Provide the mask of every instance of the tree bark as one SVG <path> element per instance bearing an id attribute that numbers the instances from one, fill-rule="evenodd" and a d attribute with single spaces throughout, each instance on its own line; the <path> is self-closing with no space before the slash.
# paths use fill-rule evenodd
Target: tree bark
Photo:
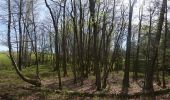
<path id="1" fill-rule="evenodd" d="M 167 23 L 168 25 L 167 18 L 167 5 L 166 3 L 166 8 L 164 9 L 166 9 L 165 13 L 166 11 L 165 20 L 165 31 L 164 36 L 163 49 L 163 59 L 162 72 L 162 76 L 163 88 L 166 88 L 165 73 L 166 67 L 167 66 L 166 63 L 166 52 L 167 46 L 166 48 L 167 42 L 167 37 L 168 31 L 168 27 Z"/>
<path id="2" fill-rule="evenodd" d="M 138 66 L 139 64 L 139 56 L 140 48 L 141 34 L 142 23 L 143 17 L 143 5 L 139 12 L 139 24 L 138 37 L 137 46 L 136 57 L 134 65 L 134 70 L 133 79 L 136 81 L 138 77 L 137 67 L 140 67 Z"/>
<path id="3" fill-rule="evenodd" d="M 99 65 L 98 60 L 98 52 L 96 51 L 97 49 L 97 41 L 98 37 L 97 30 L 97 23 L 95 19 L 95 0 L 89 0 L 90 6 L 89 5 L 90 10 L 90 14 L 92 22 L 93 30 L 93 37 L 94 41 L 93 39 L 94 43 L 93 52 L 94 53 L 93 57 L 94 63 L 94 67 L 96 78 L 96 82 L 97 90 L 101 90 L 101 77 L 100 72 L 101 74 Z"/>
<path id="4" fill-rule="evenodd" d="M 127 39 L 126 43 L 127 41 L 126 46 L 126 50 L 125 65 L 124 74 L 122 88 L 122 93 L 126 93 L 124 94 L 128 93 L 129 81 L 129 74 L 130 62 L 131 56 L 130 58 L 131 54 L 130 56 L 131 46 L 131 35 L 132 33 L 131 32 L 132 22 L 133 8 L 136 1 L 136 0 L 133 1 L 133 3 L 131 3 L 131 0 L 129 0 L 130 7 L 129 10 L 129 19 L 128 32 Z"/>
<path id="5" fill-rule="evenodd" d="M 55 67 L 58 72 L 58 77 L 59 85 L 59 89 L 62 89 L 61 77 L 60 70 L 60 59 L 59 55 L 60 57 L 59 52 L 59 48 L 58 33 L 58 22 L 61 11 L 61 6 L 60 8 L 57 16 L 57 20 L 55 20 L 54 15 L 51 8 L 50 7 L 47 2 L 47 0 L 45 0 L 46 7 L 47 7 L 50 12 L 51 17 L 53 22 L 53 24 L 55 31 L 55 58 L 56 64 L 55 62 Z"/>
<path id="6" fill-rule="evenodd" d="M 159 20 L 157 24 L 157 29 L 156 36 L 154 40 L 153 50 L 152 53 L 151 58 L 151 62 L 147 68 L 148 68 L 146 71 L 145 80 L 144 91 L 142 92 L 147 93 L 152 93 L 154 92 L 153 85 L 153 79 L 155 68 L 156 60 L 158 56 L 158 49 L 161 36 L 162 26 L 163 26 L 164 18 L 165 9 L 167 2 L 167 0 L 163 0 L 162 6 L 160 11 Z"/>
<path id="7" fill-rule="evenodd" d="M 39 79 L 31 79 L 24 77 L 24 76 L 20 71 L 18 68 L 19 68 L 16 63 L 12 54 L 12 50 L 11 37 L 11 2 L 12 1 L 8 0 L 8 30 L 7 35 L 8 43 L 9 53 L 10 59 L 12 63 L 12 65 L 13 65 L 16 72 L 23 81 L 24 79 L 24 81 L 29 83 L 33 85 L 40 86 L 41 86 L 41 83 Z"/>

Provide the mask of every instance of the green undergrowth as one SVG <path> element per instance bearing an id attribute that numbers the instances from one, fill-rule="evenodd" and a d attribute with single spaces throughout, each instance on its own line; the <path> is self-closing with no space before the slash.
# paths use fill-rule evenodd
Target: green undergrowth
<path id="1" fill-rule="evenodd" d="M 13 83 L 15 84 L 15 82 L 18 83 L 18 82 L 22 82 L 22 81 L 16 73 L 14 69 L 13 68 L 11 69 L 6 70 L 8 69 L 1 69 L 0 72 L 0 84 L 3 83 L 3 84 L 8 83 L 8 84 Z M 39 72 L 40 78 L 47 78 L 57 74 L 56 72 L 52 71 L 52 69 L 50 67 L 42 65 L 40 65 L 39 68 Z M 33 66 L 25 68 L 21 71 L 24 75 L 25 76 L 26 76 L 30 78 L 35 78 L 36 74 L 36 66 Z"/>
<path id="2" fill-rule="evenodd" d="M 11 62 L 9 58 L 8 53 L 4 52 L 0 52 L 0 70 L 3 69 L 11 69 Z"/>

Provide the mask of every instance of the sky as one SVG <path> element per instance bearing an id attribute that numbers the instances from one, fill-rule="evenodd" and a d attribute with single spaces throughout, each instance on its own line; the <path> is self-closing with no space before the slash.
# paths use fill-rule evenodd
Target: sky
<path id="1" fill-rule="evenodd" d="M 2 16 L 1 15 L 3 15 L 5 11 L 3 7 L 1 6 L 0 9 L 0 51 L 6 51 L 9 49 L 7 47 L 2 45 L 1 42 L 5 41 L 7 39 L 4 39 L 5 34 L 3 33 L 7 32 L 6 26 L 7 28 L 7 26 L 4 21 Z M 38 0 L 40 1 L 39 4 L 38 10 L 40 11 L 39 14 L 40 14 L 39 17 L 40 20 L 44 18 L 47 14 L 46 14 L 48 11 L 43 1 L 45 0 Z M 136 0 L 138 1 L 135 5 L 134 10 L 133 17 L 138 16 L 139 7 L 140 7 L 143 1 L 143 0 Z M 0 0 L 0 5 L 2 5 L 3 5 L 6 0 Z M 124 0 L 124 2 L 127 6 L 129 1 L 129 0 Z M 133 20 L 133 23 L 138 23 L 138 20 Z M 168 4 L 170 7 L 170 0 L 168 0 Z M 170 12 L 168 15 L 169 19 L 170 17 Z M 144 0 L 146 1 L 147 1 L 149 0 Z"/>
<path id="2" fill-rule="evenodd" d="M 7 25 L 5 21 L 2 16 L 3 15 L 7 15 L 3 12 L 7 12 L 4 10 L 7 9 L 2 6 L 0 6 L 0 51 L 7 51 L 8 49 L 8 47 L 2 44 L 4 43 L 1 43 L 7 40 L 3 37 L 7 37 L 5 35 L 7 31 Z M 44 6 L 44 2 L 41 2 L 45 0 L 38 0 L 41 1 L 37 3 L 39 3 L 39 5 L 37 9 L 40 11 L 39 14 L 40 17 L 37 19 L 41 20 L 45 17 L 47 10 L 45 4 Z M 7 0 L 0 0 L 0 5 L 4 5 Z"/>

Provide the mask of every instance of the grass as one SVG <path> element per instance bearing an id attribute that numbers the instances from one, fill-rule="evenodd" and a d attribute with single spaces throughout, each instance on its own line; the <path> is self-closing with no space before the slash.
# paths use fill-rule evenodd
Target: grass
<path id="1" fill-rule="evenodd" d="M 11 69 L 5 70 L 7 69 L 2 69 L 4 70 L 0 70 L 0 100 L 2 96 L 7 94 L 9 98 L 4 98 L 7 99 L 12 99 L 28 100 L 32 99 L 37 100 L 54 100 L 58 99 L 65 100 L 73 100 L 78 99 L 76 100 L 82 99 L 99 100 L 103 99 L 105 100 L 110 99 L 114 100 L 113 98 L 103 97 L 92 97 L 78 96 L 74 96 L 62 94 L 58 94 L 52 91 L 46 91 L 46 89 L 51 89 L 50 87 L 44 86 L 46 87 L 42 86 L 41 88 L 37 88 L 30 85 L 21 80 L 15 72 L 15 70 Z M 41 65 L 39 66 L 40 76 L 41 80 L 48 82 L 48 80 L 53 80 L 54 83 L 57 83 L 57 77 L 56 79 L 57 73 L 58 72 L 53 72 L 51 67 L 49 66 Z M 30 77 L 35 77 L 36 73 L 35 75 L 36 66 L 33 66 L 23 69 L 22 74 L 23 72 L 25 76 Z M 123 76 L 123 72 L 121 70 L 118 74 L 114 73 L 112 79 L 116 78 L 118 76 Z M 58 86 L 56 85 L 58 84 L 50 84 L 51 87 L 52 85 L 52 89 L 57 89 L 54 85 Z M 68 88 L 63 86 L 63 91 L 67 91 L 68 89 Z M 118 82 L 119 84 L 115 84 L 118 88 L 119 85 L 121 86 L 121 81 L 120 83 Z M 70 75 L 73 73 L 69 70 L 68 74 Z M 130 73 L 130 77 L 132 74 L 133 73 Z M 169 78 L 170 78 L 170 77 L 166 77 Z M 81 88 L 83 87 L 78 87 Z M 90 78 L 92 78 L 91 76 Z M 113 84 L 115 83 L 111 83 Z"/>
<path id="2" fill-rule="evenodd" d="M 18 78 L 15 72 L 16 71 L 10 70 L 0 70 L 0 84 L 7 84 L 5 85 L 10 84 L 17 84 L 21 82 L 22 82 L 19 78 L 19 76 Z"/>
<path id="3" fill-rule="evenodd" d="M 48 99 L 51 100 L 62 99 L 60 100 L 71 99 L 89 99 L 87 98 L 89 97 L 73 97 L 68 95 L 58 94 L 54 93 L 56 92 L 51 92 L 45 91 L 44 92 L 43 87 L 39 88 L 36 88 L 25 82 L 20 79 L 11 65 L 10 60 L 5 52 L 0 52 L 0 100 L 2 96 L 7 94 L 10 97 L 4 99 L 8 99 L 12 98 L 12 100 L 15 99 L 25 100 L 25 98 L 39 100 L 39 99 L 44 100 Z M 48 84 L 49 86 L 50 84 L 51 88 L 49 87 L 47 88 L 57 89 L 58 86 L 57 81 L 58 83 L 57 76 L 57 72 L 54 72 L 51 66 L 45 65 L 40 65 L 39 67 L 40 77 L 42 81 L 47 83 L 46 85 L 46 89 Z M 36 76 L 36 66 L 31 66 L 23 69 L 22 72 L 24 75 L 30 78 L 35 78 Z M 65 77 L 62 77 L 63 84 L 65 84 L 69 81 L 69 83 L 70 83 L 70 80 L 66 81 L 68 80 L 66 79 L 71 77 L 70 76 L 73 76 L 72 73 L 71 67 L 68 67 L 72 65 L 68 64 L 67 71 L 68 69 L 68 75 L 69 77 L 63 78 Z M 124 75 L 123 71 L 119 71 L 119 73 L 110 73 L 111 76 L 110 79 L 114 79 L 118 77 L 118 75 L 121 79 L 123 76 Z M 116 87 L 121 87 L 122 82 L 122 78 L 121 81 L 118 81 L 118 85 L 117 82 L 113 81 L 112 85 L 116 85 Z M 63 91 L 66 91 L 70 89 L 68 86 L 72 85 L 72 84 L 68 84 L 68 85 L 63 85 Z M 90 99 L 94 100 L 103 99 L 109 99 L 111 98 L 106 98 L 92 97 L 94 98 L 88 98 Z M 88 82 L 90 80 L 95 80 L 95 76 L 90 75 Z M 138 74 L 142 77 L 143 77 L 143 74 L 141 73 Z M 62 72 L 61 70 L 61 76 L 63 76 L 63 70 Z M 130 72 L 130 77 L 132 77 L 132 72 Z M 170 78 L 168 75 L 167 80 L 170 80 Z M 76 89 L 81 88 L 82 88 L 81 86 Z M 49 84 L 48 82 L 53 82 Z M 85 85 L 87 84 L 89 83 L 85 83 Z M 112 99 L 114 100 L 113 97 Z M 33 56 L 32 58 L 34 58 Z M 24 90 L 23 88 L 24 86 Z M 62 70 L 62 67 L 61 69 Z"/>
<path id="4" fill-rule="evenodd" d="M 20 82 L 21 82 L 21 81 L 15 71 L 16 70 L 11 69 L 5 70 L 7 69 L 1 69 L 0 72 L 0 84 L 3 83 L 15 83 L 13 84 Z M 51 72 L 53 71 L 49 68 L 45 66 L 40 66 L 40 70 L 39 68 L 40 73 L 40 77 L 42 77 L 43 78 L 53 76 L 51 75 L 55 74 L 55 72 Z M 35 71 L 35 66 L 31 66 L 31 67 L 23 69 L 22 72 L 25 76 L 32 78 L 36 76 Z"/>
<path id="5" fill-rule="evenodd" d="M 34 89 L 36 87 L 33 87 L 29 84 L 20 79 L 18 75 L 16 74 L 15 70 L 11 69 L 1 69 L 0 71 L 0 100 L 4 98 L 1 98 L 2 97 L 4 96 L 5 98 L 3 99 L 12 99 L 16 100 L 20 99 L 21 100 L 25 100 L 25 98 L 30 99 L 34 99 L 38 100 L 40 99 L 45 100 L 49 94 L 47 93 L 49 92 L 41 91 L 39 88 L 38 90 Z M 56 72 L 53 72 L 51 68 L 47 66 L 41 65 L 39 67 L 40 75 L 41 79 L 48 79 L 49 77 L 51 80 L 53 76 L 56 75 Z M 35 71 L 35 66 L 31 66 L 31 67 L 26 68 L 22 70 L 22 74 L 23 72 L 25 76 L 32 78 L 36 76 Z M 27 87 L 30 89 L 23 89 L 23 87 Z M 49 96 L 52 98 L 52 95 Z"/>
<path id="6" fill-rule="evenodd" d="M 7 53 L 5 52 L 0 52 L 0 69 L 10 69 L 11 66 L 11 62 L 9 58 Z"/>

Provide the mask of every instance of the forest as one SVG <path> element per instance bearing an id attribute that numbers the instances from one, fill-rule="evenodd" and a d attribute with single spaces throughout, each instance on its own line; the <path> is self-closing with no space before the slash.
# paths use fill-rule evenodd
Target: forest
<path id="1" fill-rule="evenodd" d="M 65 100 L 128 100 L 170 100 L 170 45 L 170 13 L 169 15 L 170 4 L 170 0 L 1 0 L 0 3 L 0 82 L 0 100 L 56 100 L 60 99 Z"/>

